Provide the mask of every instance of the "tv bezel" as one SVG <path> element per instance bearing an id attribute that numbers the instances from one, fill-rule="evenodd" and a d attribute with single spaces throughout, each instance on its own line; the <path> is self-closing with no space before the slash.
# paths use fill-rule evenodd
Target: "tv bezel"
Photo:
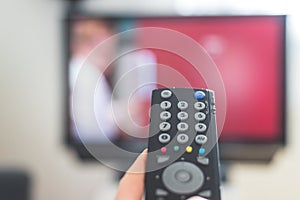
<path id="1" fill-rule="evenodd" d="M 80 159 L 86 161 L 91 160 L 95 160 L 94 156 L 88 151 L 85 145 L 75 140 L 71 133 L 70 126 L 71 121 L 70 117 L 69 86 L 69 70 L 68 66 L 70 55 L 69 49 L 70 45 L 70 22 L 75 19 L 85 19 L 83 18 L 94 19 L 101 18 L 112 19 L 129 18 L 127 19 L 142 18 L 194 18 L 233 17 L 265 17 L 272 16 L 281 18 L 283 23 L 282 44 L 283 48 L 281 53 L 282 57 L 281 71 L 282 79 L 282 90 L 283 94 L 281 99 L 283 112 L 282 115 L 282 126 L 278 139 L 271 141 L 252 141 L 240 139 L 237 139 L 233 141 L 225 141 L 219 142 L 220 156 L 221 160 L 226 162 L 235 161 L 247 161 L 265 163 L 269 163 L 273 158 L 276 152 L 280 149 L 286 146 L 287 136 L 287 130 L 286 126 L 287 122 L 287 117 L 286 113 L 287 109 L 287 91 L 286 70 L 287 66 L 286 59 L 286 25 L 287 15 L 280 14 L 276 15 L 270 14 L 250 14 L 244 15 L 238 14 L 236 15 L 232 14 L 196 15 L 191 16 L 169 15 L 156 15 L 158 16 L 142 14 L 133 15 L 123 14 L 100 14 L 90 13 L 87 11 L 69 10 L 63 21 L 64 55 L 64 76 L 63 78 L 65 83 L 64 92 L 64 103 L 65 113 L 64 115 L 66 119 L 65 123 L 64 132 L 65 132 L 64 143 L 76 151 Z M 103 158 L 113 161 L 127 160 L 126 155 L 115 154 L 111 151 L 109 146 L 104 144 L 92 144 L 88 147 L 94 150 L 92 152 L 99 151 L 106 152 L 101 156 L 106 155 L 108 156 Z M 136 143 L 141 149 L 146 146 L 146 142 Z M 126 145 L 126 142 L 120 145 Z"/>

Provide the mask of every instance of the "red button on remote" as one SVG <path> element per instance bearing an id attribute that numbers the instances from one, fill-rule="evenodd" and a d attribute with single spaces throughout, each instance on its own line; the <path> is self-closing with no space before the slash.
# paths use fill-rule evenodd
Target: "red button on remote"
<path id="1" fill-rule="evenodd" d="M 162 153 L 166 153 L 167 152 L 167 148 L 166 147 L 162 147 L 161 150 Z"/>

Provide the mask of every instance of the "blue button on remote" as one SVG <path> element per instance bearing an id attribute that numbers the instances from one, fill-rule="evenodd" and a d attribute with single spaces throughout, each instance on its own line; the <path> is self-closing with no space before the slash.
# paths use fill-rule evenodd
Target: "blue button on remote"
<path id="1" fill-rule="evenodd" d="M 206 150 L 204 148 L 200 148 L 199 150 L 199 154 L 203 155 L 204 153 L 205 155 Z"/>
<path id="2" fill-rule="evenodd" d="M 198 100 L 204 99 L 205 97 L 205 93 L 201 91 L 197 91 L 194 93 L 194 97 Z"/>

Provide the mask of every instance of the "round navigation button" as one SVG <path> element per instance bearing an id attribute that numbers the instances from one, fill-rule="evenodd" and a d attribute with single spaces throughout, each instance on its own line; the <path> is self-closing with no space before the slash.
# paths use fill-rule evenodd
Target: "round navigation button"
<path id="1" fill-rule="evenodd" d="M 206 95 L 205 94 L 203 91 L 197 91 L 194 93 L 194 97 L 198 100 L 201 100 L 205 98 Z"/>
<path id="2" fill-rule="evenodd" d="M 163 101 L 162 103 L 161 101 L 160 107 L 164 110 L 169 109 L 171 107 L 171 103 L 168 101 Z"/>
<path id="3" fill-rule="evenodd" d="M 171 97 L 172 93 L 170 90 L 163 90 L 161 93 L 161 97 L 163 98 L 167 98 Z"/>
<path id="4" fill-rule="evenodd" d="M 197 102 L 194 104 L 194 108 L 199 111 L 203 110 L 204 108 L 205 110 L 206 105 L 205 107 L 205 103 L 201 102 Z"/>
<path id="5" fill-rule="evenodd" d="M 176 172 L 175 177 L 177 180 L 183 183 L 190 181 L 191 177 L 191 175 L 188 171 L 182 170 L 180 170 Z"/>
<path id="6" fill-rule="evenodd" d="M 165 133 L 161 133 L 163 134 L 160 134 L 158 140 L 159 138 L 159 142 L 164 143 L 165 143 L 169 142 L 171 138 L 169 134 Z"/>
<path id="7" fill-rule="evenodd" d="M 182 110 L 189 108 L 188 107 L 188 103 L 185 101 L 179 101 L 177 105 L 178 108 Z"/>
<path id="8" fill-rule="evenodd" d="M 187 194 L 195 192 L 200 189 L 203 185 L 205 180 L 205 177 L 201 169 L 194 164 L 189 162 L 181 161 L 180 162 L 176 162 L 167 167 L 164 171 L 162 175 L 162 179 L 163 183 L 167 189 L 176 194 Z"/>

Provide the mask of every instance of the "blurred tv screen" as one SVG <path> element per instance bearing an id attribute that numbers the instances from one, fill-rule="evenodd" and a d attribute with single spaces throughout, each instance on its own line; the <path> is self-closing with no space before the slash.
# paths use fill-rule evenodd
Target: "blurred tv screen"
<path id="1" fill-rule="evenodd" d="M 227 142 L 246 143 L 281 143 L 284 139 L 285 107 L 285 16 L 209 16 L 187 17 L 114 17 L 96 16 L 90 17 L 82 15 L 71 19 L 68 32 L 69 44 L 68 48 L 69 54 L 68 74 L 70 90 L 69 105 L 72 104 L 72 93 L 80 67 L 74 63 L 82 63 L 84 59 L 95 46 L 115 34 L 135 28 L 152 27 L 159 27 L 174 30 L 186 35 L 202 46 L 211 57 L 217 66 L 223 79 L 226 92 L 227 108 L 226 119 L 220 140 L 222 144 Z M 129 109 L 135 104 L 138 111 L 128 111 L 131 120 L 139 126 L 147 126 L 149 119 L 149 108 L 152 89 L 162 86 L 161 82 L 167 82 L 170 87 L 186 87 L 185 83 L 162 66 L 168 66 L 178 72 L 189 81 L 190 87 L 206 88 L 207 86 L 203 78 L 193 67 L 187 60 L 171 52 L 155 49 L 144 49 L 127 54 L 110 65 L 108 69 L 103 73 L 105 83 L 101 82 L 103 86 L 99 93 L 103 92 L 100 99 L 107 93 L 110 99 L 114 101 L 127 101 Z M 87 113 L 78 118 L 76 123 L 87 131 L 81 132 L 76 129 L 71 107 L 69 114 L 71 131 L 70 136 L 71 140 L 79 143 L 83 141 L 100 144 L 106 142 L 99 137 L 99 132 L 89 122 L 89 115 L 96 113 Z M 143 43 L 149 39 L 147 35 L 131 35 L 108 48 L 99 55 L 95 65 L 101 65 L 101 60 L 121 49 L 129 48 L 138 43 Z M 102 128 L 111 141 L 126 141 L 135 138 L 146 141 L 147 128 L 127 136 L 124 131 L 117 126 L 112 124 L 112 128 Z M 108 115 L 101 106 L 99 111 L 94 110 L 93 112 L 99 112 L 98 125 L 111 123 Z M 103 71 L 95 66 L 89 73 L 99 76 Z M 145 70 L 134 69 L 144 63 L 153 63 Z M 148 82 L 154 83 L 143 87 L 137 87 Z M 122 108 L 119 113 L 114 115 L 122 115 Z M 136 101 L 142 102 L 138 107 Z M 87 102 L 82 101 L 82 106 Z"/>

